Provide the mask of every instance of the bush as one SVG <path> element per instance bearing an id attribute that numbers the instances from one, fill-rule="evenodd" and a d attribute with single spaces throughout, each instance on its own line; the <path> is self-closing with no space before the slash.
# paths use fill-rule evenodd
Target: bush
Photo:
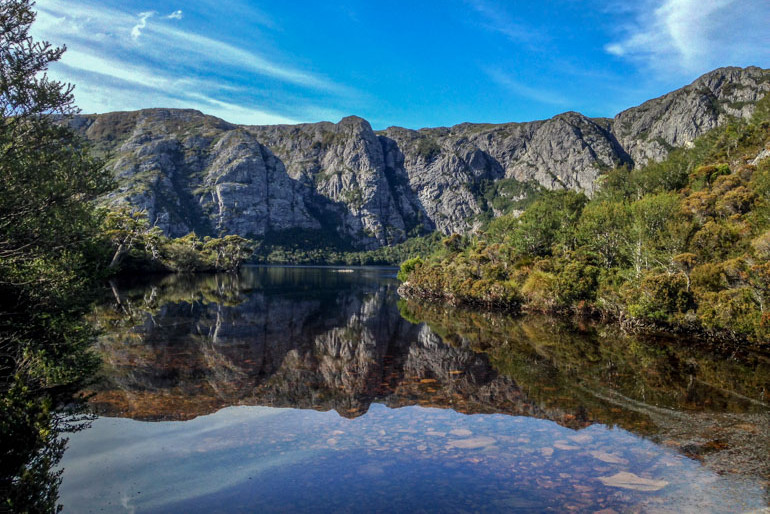
<path id="1" fill-rule="evenodd" d="M 565 307 L 574 307 L 579 302 L 593 301 L 595 299 L 600 269 L 591 263 L 579 260 L 572 260 L 562 267 L 561 266 L 557 276 L 557 286 L 558 290 L 557 295 L 559 304 Z"/>
<path id="2" fill-rule="evenodd" d="M 703 324 L 707 328 L 722 330 L 727 330 L 745 337 L 763 337 L 768 328 L 764 322 L 762 310 L 755 293 L 750 287 L 740 287 L 742 288 L 724 290 L 713 293 L 706 293 L 699 299 L 698 316 Z"/>
<path id="3" fill-rule="evenodd" d="M 521 291 L 530 306 L 540 310 L 547 311 L 553 310 L 556 304 L 556 299 L 559 291 L 558 284 L 559 284 L 558 277 L 554 274 L 542 271 L 533 271 L 526 280 L 522 286 Z"/>
<path id="4" fill-rule="evenodd" d="M 397 275 L 397 279 L 402 282 L 406 282 L 413 271 L 418 268 L 422 266 L 423 262 L 419 256 L 407 260 L 402 263 L 399 271 Z"/>
<path id="5" fill-rule="evenodd" d="M 694 308 L 694 298 L 688 287 L 689 281 L 686 275 L 681 273 L 646 273 L 638 286 L 629 286 L 626 291 L 629 315 L 636 318 L 643 318 L 666 322 L 673 322 L 681 319 L 687 311 Z"/>
<path id="6" fill-rule="evenodd" d="M 740 236 L 736 228 L 724 222 L 709 221 L 692 237 L 691 247 L 696 254 L 704 261 L 722 260 L 739 250 L 736 244 L 740 240 Z"/>

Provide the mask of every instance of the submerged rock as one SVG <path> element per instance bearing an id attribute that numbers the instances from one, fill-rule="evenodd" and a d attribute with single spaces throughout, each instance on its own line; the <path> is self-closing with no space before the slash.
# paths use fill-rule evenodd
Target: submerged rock
<path id="1" fill-rule="evenodd" d="M 605 477 L 599 477 L 599 479 L 605 486 L 614 487 L 639 491 L 652 492 L 657 491 L 668 485 L 668 481 L 648 479 L 641 477 L 629 472 L 620 472 L 614 475 Z"/>

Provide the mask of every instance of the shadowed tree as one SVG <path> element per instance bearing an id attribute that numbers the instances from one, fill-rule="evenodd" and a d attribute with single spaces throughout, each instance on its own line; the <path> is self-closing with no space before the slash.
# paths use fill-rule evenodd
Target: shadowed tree
<path id="1" fill-rule="evenodd" d="M 66 117 L 76 112 L 70 86 L 50 79 L 46 74 L 47 66 L 60 58 L 64 49 L 31 39 L 29 29 L 34 20 L 33 3 L 28 0 L 3 0 L 0 4 L 0 364 L 0 511 L 27 512 L 56 511 L 59 472 L 54 470 L 65 445 L 59 436 L 67 424 L 58 412 L 61 405 L 72 403 L 73 392 L 91 372 L 95 363 L 87 349 L 94 336 L 90 327 L 81 320 L 86 307 L 86 292 L 104 264 L 103 245 L 93 200 L 108 191 L 112 181 L 66 124 Z"/>

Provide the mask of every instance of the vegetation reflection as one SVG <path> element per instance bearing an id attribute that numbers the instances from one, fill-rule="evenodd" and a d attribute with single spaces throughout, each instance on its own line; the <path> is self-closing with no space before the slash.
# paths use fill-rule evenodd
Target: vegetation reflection
<path id="1" fill-rule="evenodd" d="M 105 334 L 99 346 L 106 363 L 105 380 L 95 390 L 94 403 L 103 414 L 149 419 L 187 419 L 238 404 L 336 410 L 346 418 L 363 415 L 374 402 L 393 406 L 418 405 L 445 408 L 467 413 L 501 413 L 549 419 L 574 430 L 596 423 L 619 427 L 670 446 L 723 472 L 734 468 L 727 456 L 744 455 L 740 471 L 770 476 L 763 454 L 770 449 L 767 392 L 770 382 L 770 360 L 766 355 L 747 351 L 727 354 L 713 347 L 669 344 L 664 340 L 626 335 L 613 325 L 578 325 L 546 316 L 513 317 L 395 300 L 395 280 L 374 281 L 331 270 L 248 268 L 239 276 L 168 277 L 150 284 L 116 285 L 115 294 L 94 313 Z M 294 283 L 314 284 L 299 293 Z"/>

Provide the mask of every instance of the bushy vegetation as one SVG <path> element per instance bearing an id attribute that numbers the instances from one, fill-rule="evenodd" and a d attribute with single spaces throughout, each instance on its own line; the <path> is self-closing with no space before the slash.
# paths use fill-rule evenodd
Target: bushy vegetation
<path id="1" fill-rule="evenodd" d="M 418 157 L 428 162 L 432 161 L 435 157 L 441 153 L 441 148 L 437 141 L 432 136 L 423 136 L 418 139 L 416 146 L 416 153 Z"/>
<path id="2" fill-rule="evenodd" d="M 256 250 L 254 256 L 254 262 L 276 264 L 318 264 L 341 265 L 398 265 L 405 260 L 420 255 L 429 255 L 441 245 L 442 236 L 438 231 L 428 235 L 412 238 L 393 246 L 385 246 L 374 250 L 362 251 L 356 251 L 347 246 L 330 244 L 319 231 L 307 231 L 311 233 L 304 237 L 296 237 L 293 241 L 282 238 L 279 244 L 274 238 L 268 237 L 256 243 Z"/>
<path id="3" fill-rule="evenodd" d="M 766 344 L 770 338 L 770 159 L 752 162 L 762 149 L 770 145 L 770 96 L 761 100 L 751 121 L 736 120 L 703 136 L 687 149 L 674 149 L 666 160 L 633 169 L 619 168 L 604 174 L 599 192 L 591 199 L 571 191 L 542 192 L 521 216 L 505 215 L 490 222 L 483 233 L 473 237 L 452 236 L 444 240 L 444 246 L 421 262 L 407 261 L 400 274 L 410 295 L 445 299 L 454 302 L 554 312 L 574 312 L 617 319 L 629 326 L 687 330 L 715 337 Z"/>
<path id="4" fill-rule="evenodd" d="M 112 188 L 111 179 L 71 131 L 54 121 L 75 112 L 71 87 L 49 79 L 45 74 L 48 64 L 59 59 L 63 50 L 29 38 L 29 28 L 35 17 L 28 0 L 10 0 L 0 3 L 0 377 L 0 512 L 56 512 L 60 473 L 56 467 L 65 447 L 60 435 L 70 424 L 60 410 L 64 404 L 72 414 L 73 396 L 93 372 L 97 362 L 88 349 L 95 333 L 82 317 L 88 308 L 88 293 L 95 280 L 102 276 L 108 261 L 100 229 L 101 219 L 92 202 Z"/>
<path id="5" fill-rule="evenodd" d="M 105 215 L 102 228 L 103 234 L 111 244 L 112 256 L 109 267 L 114 272 L 134 272 L 138 271 L 175 272 L 236 271 L 253 256 L 254 243 L 237 235 L 229 235 L 219 238 L 205 237 L 201 239 L 194 232 L 179 238 L 167 238 L 158 227 L 150 225 L 145 212 L 124 208 L 109 210 Z"/>

